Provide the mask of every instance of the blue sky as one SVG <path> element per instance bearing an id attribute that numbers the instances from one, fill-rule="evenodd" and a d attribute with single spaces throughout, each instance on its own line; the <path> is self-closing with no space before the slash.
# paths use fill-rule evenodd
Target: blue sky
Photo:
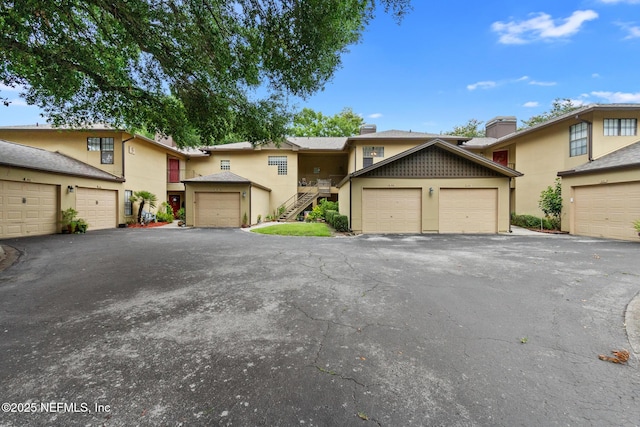
<path id="1" fill-rule="evenodd" d="M 555 98 L 568 98 L 577 103 L 640 103 L 640 0 L 529 1 L 515 0 L 472 2 L 465 0 L 449 0 L 445 2 L 413 0 L 414 10 L 398 25 L 390 16 L 380 12 L 364 33 L 362 41 L 343 56 L 343 65 L 322 91 L 305 100 L 292 100 L 299 110 L 305 106 L 331 116 L 348 106 L 382 130 L 397 129 L 436 133 L 445 132 L 472 119 L 486 121 L 498 115 L 512 115 L 521 120 L 549 110 Z M 44 122 L 37 109 L 16 98 L 11 107 L 0 107 L 0 126 Z M 17 94 L 0 86 L 1 95 L 17 98 Z"/>

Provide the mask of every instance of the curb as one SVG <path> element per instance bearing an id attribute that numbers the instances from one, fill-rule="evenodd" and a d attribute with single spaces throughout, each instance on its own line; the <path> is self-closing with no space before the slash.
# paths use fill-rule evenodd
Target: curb
<path id="1" fill-rule="evenodd" d="M 640 354 L 640 292 L 638 292 L 632 299 L 627 306 L 625 313 L 625 325 L 628 338 L 632 352 L 635 353 L 636 359 L 638 359 Z"/>

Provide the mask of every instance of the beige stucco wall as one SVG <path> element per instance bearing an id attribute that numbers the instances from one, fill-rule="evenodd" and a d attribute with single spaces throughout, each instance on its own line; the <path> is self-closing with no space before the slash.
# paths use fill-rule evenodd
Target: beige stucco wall
<path id="1" fill-rule="evenodd" d="M 362 233 L 362 189 L 367 188 L 422 188 L 422 233 L 428 233 L 439 232 L 439 194 L 440 188 L 498 188 L 498 232 L 508 232 L 510 225 L 509 200 L 509 178 L 488 178 L 484 179 L 476 178 L 444 179 L 399 179 L 377 178 L 353 178 L 351 188 L 352 198 L 342 197 L 342 190 L 350 184 L 347 183 L 341 187 L 340 208 L 341 213 L 349 215 L 349 202 L 351 202 L 351 229 L 357 233 Z M 429 194 L 429 187 L 434 187 L 434 192 Z"/>
<path id="2" fill-rule="evenodd" d="M 346 181 L 339 189 L 338 197 L 339 205 L 339 213 L 348 217 L 349 221 L 351 221 L 350 214 L 350 204 L 351 190 L 350 181 Z M 349 222 L 349 226 L 351 229 L 351 225 Z"/>
<path id="3" fill-rule="evenodd" d="M 134 138 L 128 133 L 120 131 L 99 130 L 83 131 L 45 129 L 37 130 L 6 130 L 0 129 L 0 138 L 21 144 L 44 149 L 48 151 L 56 151 L 119 177 L 123 177 L 125 181 L 120 187 L 118 198 L 118 222 L 123 223 L 135 219 L 137 212 L 137 203 L 133 209 L 133 215 L 125 217 L 124 208 L 124 190 L 130 190 L 134 192 L 143 190 L 148 191 L 156 195 L 158 201 L 157 206 L 167 200 L 167 191 L 180 192 L 184 191 L 184 183 L 172 184 L 168 188 L 167 169 L 167 159 L 169 155 L 180 160 L 180 169 L 186 169 L 186 161 L 185 156 L 139 137 Z M 114 137 L 114 164 L 101 164 L 101 151 L 87 151 L 87 137 Z M 124 157 L 124 174 L 123 171 L 123 155 Z M 158 209 L 150 209 L 154 212 Z"/>
<path id="4" fill-rule="evenodd" d="M 40 148 L 50 151 L 56 151 L 117 176 L 122 176 L 122 141 L 130 137 L 131 135 L 118 131 L 101 130 L 87 131 L 57 130 L 53 129 L 39 130 L 8 130 L 0 129 L 0 139 Z M 87 137 L 107 137 L 114 138 L 114 164 L 101 164 L 101 151 L 87 151 Z"/>
<path id="5" fill-rule="evenodd" d="M 163 148 L 148 143 L 147 141 L 139 139 L 134 139 L 125 143 L 125 176 L 124 189 L 134 191 L 148 191 L 157 196 L 157 208 L 148 210 L 156 213 L 162 202 L 167 202 L 167 152 Z M 134 204 L 133 217 L 125 217 L 125 221 L 132 219 L 137 215 L 138 204 Z M 124 218 L 124 203 L 121 203 L 120 214 Z"/>
<path id="6" fill-rule="evenodd" d="M 220 160 L 230 160 L 230 172 L 263 186 L 271 189 L 269 205 L 269 210 L 272 211 L 296 194 L 298 181 L 297 180 L 298 162 L 297 153 L 289 150 L 251 150 L 220 152 L 213 152 L 210 157 L 193 159 L 189 160 L 189 167 L 199 176 L 221 173 Z M 287 175 L 279 175 L 277 166 L 268 166 L 268 156 L 287 156 Z"/>
<path id="7" fill-rule="evenodd" d="M 575 227 L 573 203 L 575 187 L 605 184 L 611 184 L 631 182 L 635 182 L 640 181 L 640 172 L 637 169 L 633 170 L 624 170 L 604 172 L 584 175 L 570 175 L 562 177 L 562 193 L 563 197 L 562 218 L 562 222 L 561 227 L 563 231 L 574 233 Z"/>
<path id="8" fill-rule="evenodd" d="M 57 192 L 58 204 L 58 214 L 63 210 L 70 208 L 77 209 L 76 200 L 76 192 L 70 193 L 66 190 L 68 186 L 90 188 L 114 190 L 118 191 L 118 197 L 117 202 L 120 206 L 123 195 L 121 183 L 80 177 L 36 171 L 25 169 L 15 168 L 0 166 L 0 179 L 8 181 L 13 181 L 55 185 L 58 186 Z M 118 205 L 118 211 L 123 209 Z"/>
<path id="9" fill-rule="evenodd" d="M 544 216 L 538 205 L 540 193 L 548 187 L 553 185 L 558 172 L 572 169 L 589 161 L 588 154 L 573 157 L 569 157 L 569 137 L 570 127 L 581 121 L 572 118 L 521 136 L 479 152 L 491 160 L 494 151 L 509 149 L 509 163 L 515 163 L 515 169 L 524 174 L 515 180 L 515 201 L 514 205 L 516 213 Z M 583 114 L 579 117 L 592 123 L 592 158 L 596 159 L 638 141 L 638 136 L 604 136 L 603 124 L 605 118 L 636 118 L 640 123 L 640 111 L 619 111 L 615 112 L 595 111 L 588 114 Z"/>
<path id="10" fill-rule="evenodd" d="M 240 216 L 241 220 L 246 212 L 248 217 L 251 208 L 250 199 L 250 193 L 251 189 L 249 184 L 230 184 L 208 183 L 187 183 L 185 191 L 185 219 L 188 226 L 193 226 L 195 221 L 195 193 L 198 192 L 245 192 L 246 196 L 240 199 L 241 206 Z"/>
<path id="11" fill-rule="evenodd" d="M 258 216 L 261 215 L 261 221 L 265 221 L 267 215 L 271 215 L 270 200 L 270 192 L 258 187 L 252 186 L 251 189 L 251 201 L 250 199 L 251 207 L 251 216 L 250 221 L 252 225 L 258 223 Z"/>

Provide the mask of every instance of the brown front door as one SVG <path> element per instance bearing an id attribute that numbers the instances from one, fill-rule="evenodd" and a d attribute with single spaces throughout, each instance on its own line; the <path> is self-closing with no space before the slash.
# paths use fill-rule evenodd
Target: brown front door
<path id="1" fill-rule="evenodd" d="M 174 217 L 177 217 L 177 212 L 181 207 L 181 203 L 180 196 L 178 195 L 170 195 L 169 197 L 169 201 L 171 208 L 172 208 Z"/>

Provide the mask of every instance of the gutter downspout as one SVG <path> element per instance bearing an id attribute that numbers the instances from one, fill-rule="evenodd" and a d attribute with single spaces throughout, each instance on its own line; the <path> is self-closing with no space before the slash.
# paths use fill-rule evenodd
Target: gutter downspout
<path id="1" fill-rule="evenodd" d="M 122 142 L 122 178 L 125 179 L 125 143 L 131 140 L 135 139 L 135 135 L 123 141 Z"/>
<path id="2" fill-rule="evenodd" d="M 349 215 L 349 221 L 350 229 L 353 230 L 352 227 L 352 210 L 353 202 L 352 183 L 352 178 L 350 178 L 349 181 L 349 185 L 350 189 L 349 194 L 350 199 L 349 208 L 350 206 Z"/>
<path id="3" fill-rule="evenodd" d="M 593 152 L 592 141 L 592 122 L 589 121 L 585 119 L 580 118 L 579 115 L 576 115 L 576 119 L 587 124 L 588 128 L 587 135 L 587 147 L 588 161 L 591 162 L 593 161 L 592 150 Z"/>

